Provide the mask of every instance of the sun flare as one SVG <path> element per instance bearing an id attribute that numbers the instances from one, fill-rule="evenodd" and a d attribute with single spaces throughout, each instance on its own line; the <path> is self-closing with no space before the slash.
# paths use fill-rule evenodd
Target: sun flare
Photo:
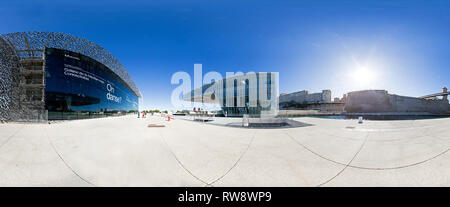
<path id="1" fill-rule="evenodd" d="M 351 72 L 352 81 L 361 87 L 370 87 L 373 83 L 376 77 L 376 75 L 374 71 L 368 68 L 358 68 L 358 69 Z"/>

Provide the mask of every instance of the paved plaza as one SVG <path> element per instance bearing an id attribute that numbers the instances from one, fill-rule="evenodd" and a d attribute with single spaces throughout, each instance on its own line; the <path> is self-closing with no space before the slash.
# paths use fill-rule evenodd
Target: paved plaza
<path id="1" fill-rule="evenodd" d="M 450 186 L 450 119 L 405 120 L 399 121 L 366 121 L 359 125 L 356 120 L 340 120 L 317 118 L 295 118 L 296 121 L 309 124 L 303 127 L 275 129 L 252 129 L 222 126 L 217 124 L 194 122 L 177 117 L 169 122 L 161 116 L 150 116 L 144 119 L 139 119 L 135 116 L 123 116 L 97 119 L 68 121 L 45 124 L 16 123 L 0 124 L 0 186 Z M 150 124 L 162 124 L 166 127 L 146 127 Z M 225 121 L 218 119 L 217 123 Z"/>

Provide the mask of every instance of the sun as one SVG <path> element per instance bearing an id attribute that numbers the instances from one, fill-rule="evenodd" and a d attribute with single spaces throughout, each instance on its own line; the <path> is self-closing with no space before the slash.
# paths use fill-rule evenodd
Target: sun
<path id="1" fill-rule="evenodd" d="M 350 77 L 351 75 L 352 79 L 352 82 L 361 88 L 367 88 L 371 86 L 374 82 L 376 77 L 376 75 L 375 71 L 367 67 L 360 67 L 355 70 L 351 71 Z"/>

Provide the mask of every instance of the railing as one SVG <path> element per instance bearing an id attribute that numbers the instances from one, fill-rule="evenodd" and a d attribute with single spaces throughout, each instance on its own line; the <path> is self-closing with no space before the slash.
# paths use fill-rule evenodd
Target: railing
<path id="1" fill-rule="evenodd" d="M 450 92 L 442 92 L 440 93 L 432 94 L 420 97 L 421 98 L 425 98 L 423 99 L 430 98 L 440 96 L 446 96 L 450 95 Z"/>
<path id="2" fill-rule="evenodd" d="M 213 121 L 215 116 L 215 114 L 186 114 L 186 118 L 193 121 L 199 121 L 204 122 Z"/>

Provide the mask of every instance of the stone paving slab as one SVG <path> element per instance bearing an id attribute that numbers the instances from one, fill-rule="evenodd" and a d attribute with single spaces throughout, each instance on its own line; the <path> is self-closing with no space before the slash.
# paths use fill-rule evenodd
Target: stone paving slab
<path id="1" fill-rule="evenodd" d="M 305 117 L 293 119 L 311 126 L 295 128 L 273 129 L 249 129 L 223 126 L 231 120 L 220 119 L 218 125 L 183 120 L 176 117 L 170 121 L 160 116 L 149 116 L 145 119 L 132 116 L 124 116 L 85 120 L 70 121 L 47 124 L 30 124 L 18 123 L 0 124 L 0 186 L 450 186 L 450 119 L 407 120 L 397 121 L 366 121 L 359 125 L 356 120 L 339 120 Z M 161 124 L 166 127 L 148 127 L 149 124 Z"/>

